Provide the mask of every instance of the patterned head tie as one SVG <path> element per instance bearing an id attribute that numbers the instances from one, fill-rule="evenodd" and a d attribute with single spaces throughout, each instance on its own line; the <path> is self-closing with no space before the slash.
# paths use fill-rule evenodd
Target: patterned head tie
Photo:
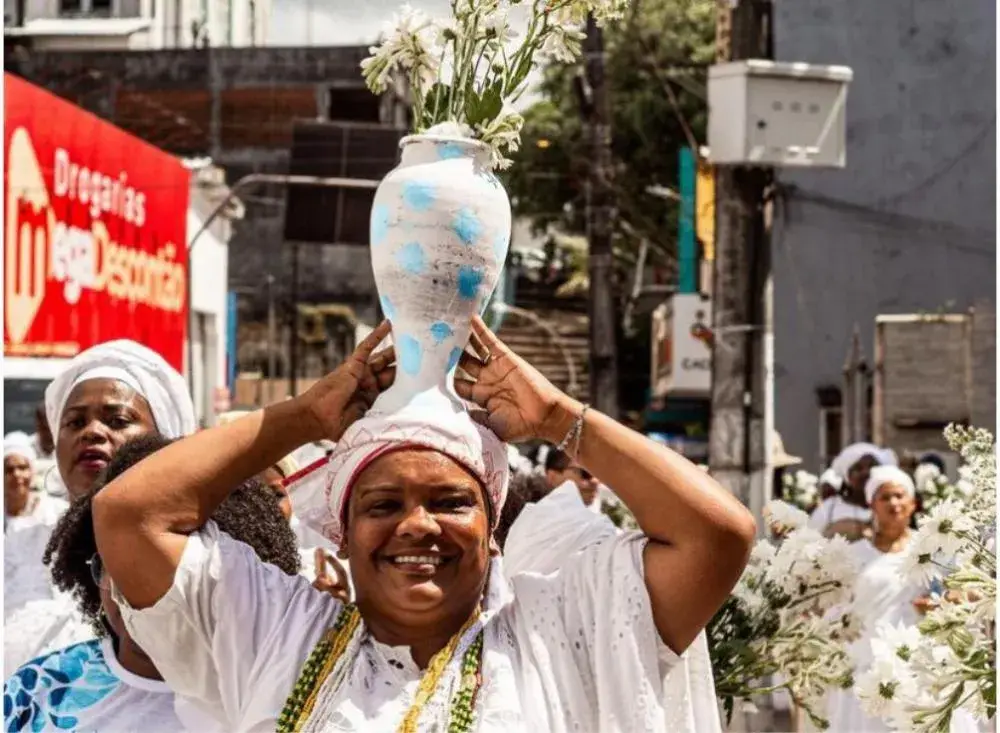
<path id="1" fill-rule="evenodd" d="M 392 451 L 413 447 L 434 450 L 450 457 L 470 471 L 481 482 L 490 505 L 494 529 L 499 519 L 507 494 L 509 470 L 506 446 L 488 429 L 476 423 L 464 409 L 449 411 L 438 406 L 431 414 L 426 407 L 411 405 L 391 414 L 369 414 L 352 425 L 336 445 L 331 455 L 306 467 L 286 481 L 295 513 L 301 521 L 339 546 L 344 543 L 344 523 L 351 490 L 359 475 L 376 459 Z"/>

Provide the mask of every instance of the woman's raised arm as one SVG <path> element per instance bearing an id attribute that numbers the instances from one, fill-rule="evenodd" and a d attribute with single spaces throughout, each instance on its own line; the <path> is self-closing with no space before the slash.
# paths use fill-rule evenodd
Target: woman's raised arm
<path id="1" fill-rule="evenodd" d="M 631 511 L 650 541 L 645 552 L 645 575 L 656 625 L 665 644 L 680 653 L 691 643 L 723 603 L 745 567 L 756 532 L 754 518 L 742 504 L 702 470 L 683 457 L 607 417 L 566 396 L 506 346 L 477 318 L 472 325 L 482 359 L 465 356 L 461 365 L 476 381 L 455 380 L 459 394 L 485 408 L 484 419 L 504 440 L 540 438 L 556 444 L 572 432 L 577 421 L 584 416 L 579 440 L 566 447 L 579 463 L 614 490 Z"/>
<path id="2" fill-rule="evenodd" d="M 109 484 L 92 500 L 97 547 L 103 562 L 121 594 L 135 609 L 153 605 L 170 589 L 190 533 L 200 529 L 233 489 L 303 444 L 323 438 L 337 440 L 346 428 L 365 412 L 379 392 L 393 380 L 391 349 L 372 356 L 373 351 L 389 332 L 389 323 L 383 323 L 359 345 L 351 358 L 301 396 L 265 408 L 229 424 L 206 430 L 177 442 L 146 459 Z"/>

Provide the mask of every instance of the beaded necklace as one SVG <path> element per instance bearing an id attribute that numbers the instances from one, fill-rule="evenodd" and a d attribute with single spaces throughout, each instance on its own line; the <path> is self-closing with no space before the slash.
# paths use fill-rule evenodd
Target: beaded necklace
<path id="1" fill-rule="evenodd" d="M 276 729 L 277 733 L 298 733 L 313 712 L 320 689 L 346 650 L 360 623 L 360 612 L 352 603 L 343 607 L 334 624 L 317 644 L 306 661 L 278 719 Z M 473 728 L 475 702 L 482 683 L 481 668 L 484 632 L 480 630 L 461 659 L 459 686 L 452 696 L 449 714 L 448 733 L 466 733 Z M 398 733 L 417 733 L 417 724 L 424 707 L 432 697 L 449 662 L 453 657 L 461 638 L 479 616 L 479 609 L 431 660 L 421 679 L 412 703 L 398 729 Z"/>

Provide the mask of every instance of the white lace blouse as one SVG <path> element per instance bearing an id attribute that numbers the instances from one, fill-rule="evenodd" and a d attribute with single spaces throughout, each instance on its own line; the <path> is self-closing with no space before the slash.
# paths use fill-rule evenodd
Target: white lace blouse
<path id="1" fill-rule="evenodd" d="M 493 563 L 484 613 L 483 686 L 476 700 L 476 730 L 496 733 L 533 732 L 666 731 L 661 696 L 663 675 L 679 658 L 661 642 L 653 624 L 650 602 L 644 581 L 642 556 L 646 540 L 639 532 L 605 539 L 568 559 L 559 572 L 544 575 L 527 573 L 505 582 L 499 559 Z M 152 607 L 136 611 L 118 597 L 130 633 L 154 661 L 172 689 L 201 712 L 216 718 L 222 729 L 260 733 L 271 732 L 307 657 L 341 610 L 341 604 L 328 595 L 315 591 L 304 578 L 286 576 L 278 569 L 260 562 L 249 547 L 226 536 L 211 522 L 189 538 L 171 590 Z M 395 731 L 412 701 L 421 674 L 406 648 L 392 648 L 362 633 L 356 661 L 341 685 L 317 705 L 313 720 L 324 731 Z M 457 661 L 447 671 L 417 724 L 421 731 L 446 731 L 450 694 L 459 680 Z"/>

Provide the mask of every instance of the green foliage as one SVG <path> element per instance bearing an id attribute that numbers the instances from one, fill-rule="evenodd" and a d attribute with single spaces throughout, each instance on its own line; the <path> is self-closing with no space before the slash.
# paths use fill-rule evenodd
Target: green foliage
<path id="1" fill-rule="evenodd" d="M 681 118 L 685 121 L 697 144 L 703 144 L 707 115 L 704 91 L 706 68 L 714 54 L 715 0 L 634 0 L 632 15 L 626 22 L 605 29 L 606 69 L 612 119 L 616 253 L 616 260 L 624 269 L 634 264 L 640 236 L 648 238 L 652 246 L 650 264 L 671 266 L 676 259 L 677 205 L 645 193 L 650 185 L 677 186 L 678 150 L 689 143 Z M 544 98 L 526 111 L 521 146 L 507 180 L 517 215 L 530 217 L 538 231 L 554 223 L 568 233 L 585 232 L 586 184 L 591 157 L 574 84 L 580 66 L 551 65 L 545 71 L 541 91 Z M 678 101 L 675 109 L 667 90 L 668 84 Z"/>

